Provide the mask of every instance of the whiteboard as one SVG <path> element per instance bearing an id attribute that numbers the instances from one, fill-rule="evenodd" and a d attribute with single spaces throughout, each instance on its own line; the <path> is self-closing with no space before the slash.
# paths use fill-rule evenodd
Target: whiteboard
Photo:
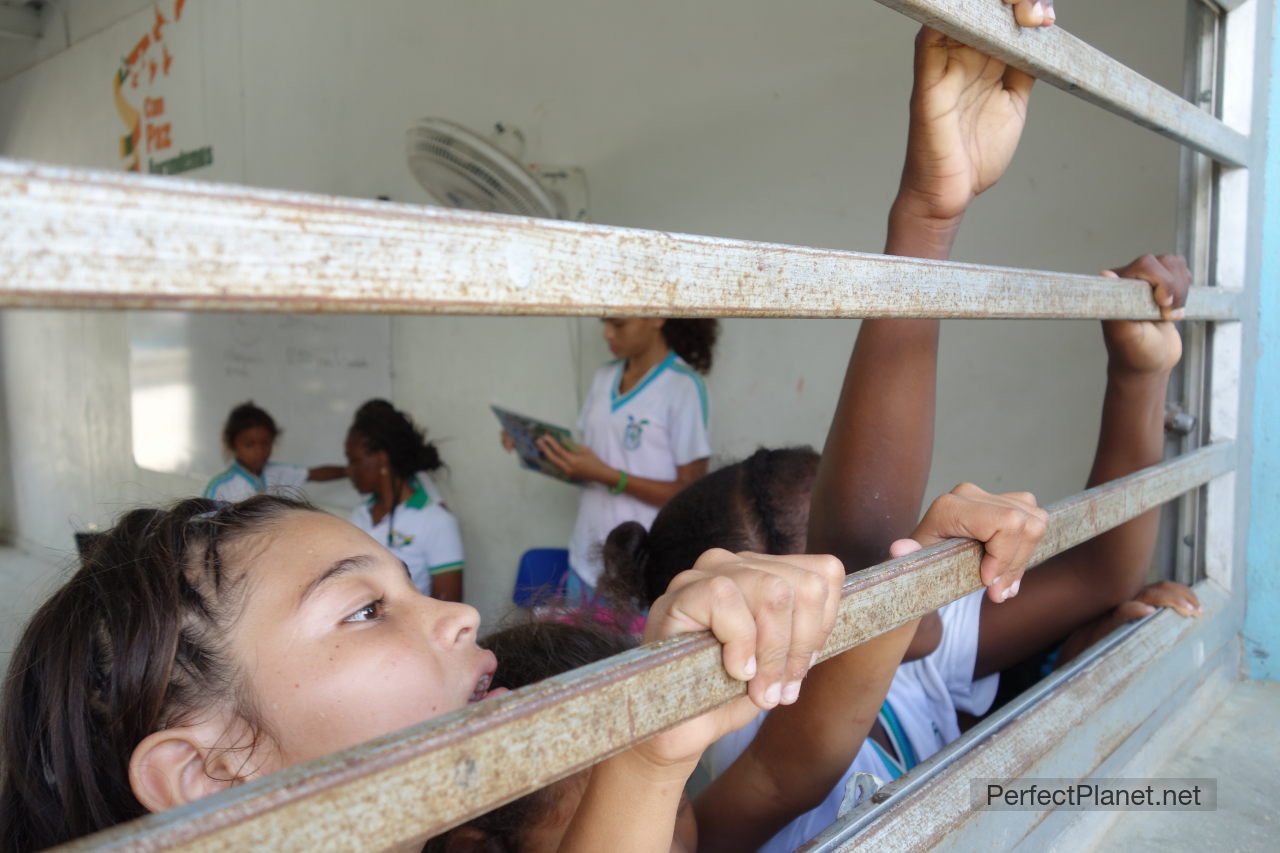
<path id="1" fill-rule="evenodd" d="M 342 444 L 356 408 L 369 398 L 391 396 L 390 318 L 375 316 L 182 313 L 178 312 L 131 312 L 128 317 L 133 449 L 136 464 L 147 469 L 208 478 L 226 468 L 230 461 L 222 449 L 221 431 L 231 408 L 249 399 L 272 415 L 282 433 L 273 451 L 272 461 L 308 466 L 345 463 Z"/>

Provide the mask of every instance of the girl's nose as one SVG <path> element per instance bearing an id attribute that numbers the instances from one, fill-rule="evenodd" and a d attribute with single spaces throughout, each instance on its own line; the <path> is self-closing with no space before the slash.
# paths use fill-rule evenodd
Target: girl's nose
<path id="1" fill-rule="evenodd" d="M 480 622 L 480 615 L 475 608 L 465 604 L 454 602 L 446 602 L 432 599 L 436 611 L 432 623 L 432 630 L 435 640 L 444 648 L 451 648 L 461 644 L 474 643 L 476 639 Z"/>

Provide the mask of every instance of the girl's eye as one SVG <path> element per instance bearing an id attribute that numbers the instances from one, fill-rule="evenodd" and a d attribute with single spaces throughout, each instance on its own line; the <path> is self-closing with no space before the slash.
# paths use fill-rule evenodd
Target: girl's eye
<path id="1" fill-rule="evenodd" d="M 342 622 L 360 622 L 375 621 L 381 619 L 383 615 L 383 599 L 379 599 L 365 605 L 345 618 Z"/>

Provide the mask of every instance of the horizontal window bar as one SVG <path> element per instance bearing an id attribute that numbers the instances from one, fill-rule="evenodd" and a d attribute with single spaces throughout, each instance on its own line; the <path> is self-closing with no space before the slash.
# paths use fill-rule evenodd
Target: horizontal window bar
<path id="1" fill-rule="evenodd" d="M 0 160 L 0 307 L 149 309 L 223 311 L 434 313 L 486 314 L 834 317 L 1105 318 L 1155 319 L 1158 315 L 1146 283 L 1092 276 L 932 261 L 509 216 L 41 165 Z M 1236 291 L 1196 286 L 1188 298 L 1188 319 L 1221 320 L 1238 317 Z"/>
<path id="2" fill-rule="evenodd" d="M 1196 587 L 1204 612 L 1194 620 L 1171 613 L 1158 613 L 1123 628 L 1076 661 L 999 710 L 909 774 L 890 783 L 798 850 L 802 853 L 841 853 L 855 850 L 926 851 L 945 841 L 947 849 L 965 849 L 988 844 L 994 833 L 1001 838 L 999 849 L 1011 849 L 1042 820 L 1045 810 L 991 815 L 972 808 L 971 779 L 1065 778 L 1083 779 L 1115 769 L 1107 760 L 1130 738 L 1159 727 L 1205 678 L 1216 654 L 1238 634 L 1236 607 L 1221 588 L 1209 582 Z"/>
<path id="3" fill-rule="evenodd" d="M 171 812 L 154 815 L 67 845 L 64 850 L 170 849 L 192 851 L 259 849 L 312 851 L 384 848 L 411 839 L 428 837 L 587 766 L 672 725 L 743 695 L 743 685 L 724 674 L 718 644 L 703 634 L 644 647 L 222 793 Z M 822 654 L 829 657 L 979 588 L 980 547 L 966 540 L 950 540 L 921 552 L 853 574 L 846 582 L 837 624 Z M 1231 470 L 1235 459 L 1235 445 L 1219 443 L 1089 490 L 1050 507 L 1050 532 L 1034 557 L 1038 562 Z"/>
<path id="4" fill-rule="evenodd" d="M 968 0 L 877 0 L 887 6 L 1019 68 L 1037 78 L 1208 155 L 1231 166 L 1247 166 L 1249 146 L 1247 137 L 1198 107 L 1148 79 L 1058 27 L 1030 30 L 1016 26 L 1009 8 L 999 3 Z"/>

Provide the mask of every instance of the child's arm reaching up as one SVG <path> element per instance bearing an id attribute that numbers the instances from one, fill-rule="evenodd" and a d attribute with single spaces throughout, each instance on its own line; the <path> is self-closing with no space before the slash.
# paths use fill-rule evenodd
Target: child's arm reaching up
<path id="1" fill-rule="evenodd" d="M 680 799 L 686 782 L 706 745 L 747 723 L 759 711 L 789 701 L 786 685 L 803 677 L 833 626 L 844 567 L 832 557 L 811 555 L 779 557 L 715 550 L 704 553 L 691 570 L 679 574 L 651 608 L 645 634 L 646 642 L 710 628 L 723 645 L 724 666 L 731 676 L 748 684 L 747 694 L 723 707 L 686 722 L 594 767 L 587 790 L 561 845 L 561 850 L 601 851 L 666 851 L 671 848 Z"/>
<path id="2" fill-rule="evenodd" d="M 813 488 L 807 550 L 835 554 L 853 569 L 882 560 L 885 544 L 911 532 L 919 515 L 932 455 L 938 331 L 936 320 L 865 320 L 853 350 Z M 926 27 L 917 36 L 907 152 L 898 195 L 890 213 L 886 253 L 946 260 L 968 204 L 1002 176 L 1019 141 L 1033 78 Z M 785 724 L 787 715 L 772 714 L 751 748 L 696 804 L 702 849 L 741 850 L 762 843 L 777 829 L 825 795 L 848 767 L 874 720 L 895 671 L 917 626 L 913 621 L 821 665 L 821 688 L 810 682 L 803 705 L 810 710 L 801 723 Z M 987 571 L 983 579 L 1000 595 L 1012 581 Z M 1012 578 L 1023 570 L 1011 553 L 1005 563 Z M 1019 9 L 1019 23 L 1047 24 L 1043 17 L 1030 23 Z M 1010 551 L 999 544 L 993 554 Z"/>
<path id="3" fill-rule="evenodd" d="M 907 534 L 918 520 L 932 456 L 939 321 L 935 320 L 863 320 L 850 361 L 814 488 L 809 550 L 833 552 L 852 568 L 870 565 L 882 559 L 884 544 Z M 926 27 L 917 36 L 907 152 L 898 194 L 890 213 L 885 253 L 946 260 L 969 203 L 1003 176 L 1020 138 L 1033 78 Z M 1004 583 L 991 594 L 1003 594 Z"/>
<path id="4" fill-rule="evenodd" d="M 900 658 L 902 643 L 879 643 L 883 636 L 817 665 L 806 680 L 798 702 L 771 712 L 745 752 L 695 800 L 701 851 L 753 849 L 766 841 L 795 817 L 819 804 L 849 767 L 871 727 Z M 1025 493 L 991 494 L 967 483 L 936 499 L 910 538 L 892 543 L 891 556 L 900 556 L 951 537 L 974 538 L 984 543 L 987 557 L 1007 569 L 1022 571 L 1046 531 L 1047 514 Z M 871 666 L 869 648 L 875 649 L 879 659 Z"/>
<path id="5" fill-rule="evenodd" d="M 1078 626 L 1131 599 L 1142 587 L 1158 529 L 1159 509 L 1155 509 L 1047 561 L 1026 579 L 1015 606 L 995 607 L 983 602 L 975 678 L 996 672 L 1056 642 Z M 1148 280 L 1165 320 L 1158 322 L 1104 321 L 1102 325 L 1108 357 L 1107 380 L 1097 449 L 1087 486 L 1091 487 L 1132 473 L 1163 460 L 1165 395 L 1169 374 L 1181 355 L 1181 340 L 1171 320 L 1179 317 L 1191 276 L 1184 260 L 1177 255 L 1145 256 L 1107 275 Z"/>

